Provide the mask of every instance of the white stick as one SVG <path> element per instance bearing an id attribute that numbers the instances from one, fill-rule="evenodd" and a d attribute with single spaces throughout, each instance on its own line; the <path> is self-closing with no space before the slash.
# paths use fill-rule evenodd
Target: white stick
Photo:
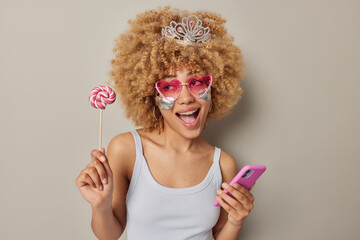
<path id="1" fill-rule="evenodd" d="M 102 147 L 101 149 L 102 141 L 102 119 L 103 111 L 104 110 L 100 109 L 100 127 L 99 142 L 99 149 L 101 152 Z"/>

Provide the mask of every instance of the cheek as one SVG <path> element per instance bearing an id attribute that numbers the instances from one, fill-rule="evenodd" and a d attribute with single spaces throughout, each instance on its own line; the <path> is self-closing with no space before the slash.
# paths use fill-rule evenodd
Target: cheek
<path id="1" fill-rule="evenodd" d="M 173 101 L 169 101 L 166 99 L 160 96 L 156 96 L 155 99 L 155 100 L 157 103 L 160 109 L 168 110 L 172 109 L 173 106 L 175 102 Z"/>

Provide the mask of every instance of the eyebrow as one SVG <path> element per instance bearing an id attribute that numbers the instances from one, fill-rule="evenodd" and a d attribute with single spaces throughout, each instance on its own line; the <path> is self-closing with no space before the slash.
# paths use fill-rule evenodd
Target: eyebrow
<path id="1" fill-rule="evenodd" d="M 176 75 L 165 75 L 164 78 L 167 78 L 176 77 Z M 191 72 L 188 72 L 187 76 L 188 74 L 188 76 L 194 73 L 194 71 L 189 71 Z"/>

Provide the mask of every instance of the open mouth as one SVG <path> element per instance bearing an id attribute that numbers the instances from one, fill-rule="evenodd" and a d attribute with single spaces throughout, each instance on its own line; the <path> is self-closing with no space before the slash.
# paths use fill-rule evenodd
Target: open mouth
<path id="1" fill-rule="evenodd" d="M 196 121 L 199 114 L 200 108 L 199 108 L 193 113 L 188 115 L 176 113 L 176 114 L 182 121 L 183 122 L 186 124 L 191 124 L 195 122 Z"/>

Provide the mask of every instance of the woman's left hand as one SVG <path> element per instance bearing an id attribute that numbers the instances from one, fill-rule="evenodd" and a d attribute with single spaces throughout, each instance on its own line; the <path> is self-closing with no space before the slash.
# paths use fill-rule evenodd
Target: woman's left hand
<path id="1" fill-rule="evenodd" d="M 235 183 L 231 186 L 224 182 L 222 185 L 223 188 L 231 194 L 234 198 L 231 197 L 222 190 L 218 189 L 218 196 L 215 197 L 217 201 L 228 213 L 228 221 L 232 224 L 236 226 L 241 226 L 248 215 L 254 206 L 253 201 L 254 203 L 254 196 L 249 191 L 254 187 L 255 183 L 251 186 L 249 190 L 237 183 Z"/>

